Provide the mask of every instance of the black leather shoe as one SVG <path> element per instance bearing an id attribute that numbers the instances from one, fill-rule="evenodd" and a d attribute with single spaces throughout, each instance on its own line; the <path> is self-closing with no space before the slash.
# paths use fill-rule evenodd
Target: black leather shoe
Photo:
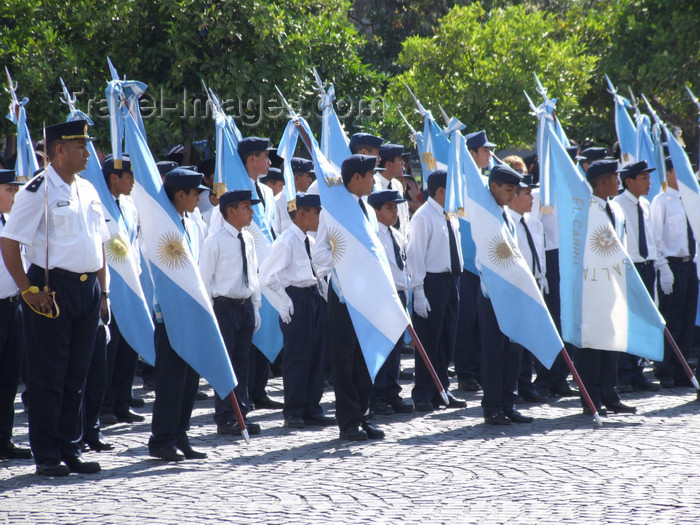
<path id="1" fill-rule="evenodd" d="M 17 446 L 14 442 L 10 441 L 0 447 L 0 459 L 31 459 L 32 457 L 31 449 Z"/>
<path id="2" fill-rule="evenodd" d="M 612 411 L 617 414 L 618 413 L 627 413 L 631 414 L 636 413 L 636 407 L 630 406 L 622 403 L 618 403 L 613 405 L 607 405 L 606 407 L 608 411 Z"/>
<path id="3" fill-rule="evenodd" d="M 532 390 L 532 391 L 521 394 L 522 399 L 527 402 L 532 403 L 543 403 L 547 401 L 546 397 L 542 395 L 536 390 Z"/>
<path id="4" fill-rule="evenodd" d="M 116 415 L 111 412 L 102 412 L 99 417 L 99 422 L 101 426 L 107 426 L 116 424 L 118 421 Z"/>
<path id="5" fill-rule="evenodd" d="M 202 452 L 194 450 L 189 443 L 182 446 L 178 446 L 178 448 L 184 455 L 185 459 L 204 459 L 208 457 L 207 453 Z"/>
<path id="6" fill-rule="evenodd" d="M 318 414 L 319 415 L 305 416 L 303 418 L 305 425 L 312 426 L 331 426 L 336 425 L 337 421 L 335 417 Z"/>
<path id="7" fill-rule="evenodd" d="M 114 448 L 113 444 L 105 442 L 98 438 L 98 439 L 91 440 L 86 439 L 84 442 L 90 450 L 97 452 L 112 450 Z"/>
<path id="8" fill-rule="evenodd" d="M 396 398 L 389 401 L 389 405 L 390 404 L 395 413 L 411 413 L 414 411 L 414 407 L 412 403 L 400 397 L 396 397 Z"/>
<path id="9" fill-rule="evenodd" d="M 449 408 L 466 408 L 468 404 L 464 401 L 455 397 L 450 393 L 448 391 L 447 395 L 449 402 L 447 406 Z"/>
<path id="10" fill-rule="evenodd" d="M 660 382 L 660 386 L 663 388 L 673 388 L 675 387 L 675 383 L 673 379 L 661 379 Z"/>
<path id="11" fill-rule="evenodd" d="M 458 381 L 458 389 L 467 392 L 475 392 L 479 391 L 481 387 L 477 380 L 473 378 L 462 380 Z"/>
<path id="12" fill-rule="evenodd" d="M 280 402 L 272 400 L 268 395 L 266 397 L 252 401 L 257 409 L 263 408 L 268 409 L 284 409 L 284 404 Z"/>
<path id="13" fill-rule="evenodd" d="M 374 426 L 367 422 L 363 422 L 361 426 L 364 431 L 369 439 L 383 439 L 385 436 L 385 432 L 382 430 Z"/>
<path id="14" fill-rule="evenodd" d="M 566 385 L 562 385 L 556 388 L 551 389 L 551 392 L 554 397 L 575 397 L 579 396 L 579 392 L 577 390 L 573 389 L 567 384 Z"/>
<path id="15" fill-rule="evenodd" d="M 384 401 L 379 401 L 372 404 L 372 409 L 376 414 L 381 415 L 393 415 L 395 412 L 392 406 L 388 402 Z"/>
<path id="16" fill-rule="evenodd" d="M 659 391 L 661 387 L 659 384 L 652 382 L 648 380 L 644 382 L 634 383 L 632 386 L 635 391 L 654 392 Z"/>
<path id="17" fill-rule="evenodd" d="M 415 402 L 415 409 L 420 412 L 432 412 L 434 409 L 433 403 L 429 402 L 417 401 L 419 402 Z"/>
<path id="18" fill-rule="evenodd" d="M 291 428 L 301 429 L 305 428 L 305 423 L 301 416 L 290 416 L 284 419 L 284 427 Z"/>
<path id="19" fill-rule="evenodd" d="M 357 427 L 354 427 L 344 431 L 342 429 L 340 432 L 340 439 L 352 441 L 364 441 L 368 439 L 367 433 L 363 430 Z"/>
<path id="20" fill-rule="evenodd" d="M 492 425 L 511 425 L 511 420 L 504 413 L 500 412 L 495 412 L 484 416 L 485 422 Z"/>
<path id="21" fill-rule="evenodd" d="M 513 409 L 504 414 L 514 423 L 530 423 L 534 421 L 534 418 L 524 415 L 517 410 Z"/>
<path id="22" fill-rule="evenodd" d="M 142 386 L 143 390 L 148 391 L 154 391 L 156 387 L 156 385 L 155 380 L 144 380 Z"/>
<path id="23" fill-rule="evenodd" d="M 133 408 L 141 408 L 145 406 L 145 400 L 142 398 L 137 396 L 133 396 L 128 402 L 129 406 Z"/>
<path id="24" fill-rule="evenodd" d="M 69 467 L 63 464 L 59 463 L 45 463 L 36 465 L 36 475 L 42 475 L 56 477 L 62 477 L 67 476 L 71 473 Z"/>
<path id="25" fill-rule="evenodd" d="M 129 409 L 126 409 L 115 413 L 116 418 L 118 422 L 123 422 L 130 423 L 141 422 L 145 421 L 145 417 L 141 415 L 136 413 Z"/>
<path id="26" fill-rule="evenodd" d="M 99 463 L 91 461 L 86 461 L 80 457 L 75 457 L 73 458 L 65 459 L 64 462 L 67 466 L 70 472 L 73 473 L 92 474 L 100 472 L 101 468 Z"/>
<path id="27" fill-rule="evenodd" d="M 197 391 L 195 398 L 196 401 L 200 401 L 207 400 L 209 397 L 210 396 L 206 393 L 201 391 Z"/>
<path id="28" fill-rule="evenodd" d="M 414 375 L 412 372 L 406 371 L 401 371 L 400 370 L 398 379 L 401 380 L 405 380 L 410 381 L 414 379 Z"/>
<path id="29" fill-rule="evenodd" d="M 615 387 L 615 388 L 617 392 L 621 394 L 626 393 L 632 393 L 633 389 L 632 385 L 628 384 L 622 384 Z"/>
<path id="30" fill-rule="evenodd" d="M 607 411 L 606 409 L 602 407 L 598 407 L 596 410 L 599 416 L 604 417 L 608 416 L 607 415 Z M 592 413 L 588 407 L 586 406 L 587 407 L 583 407 L 583 413 L 586 415 L 592 415 Z"/>
<path id="31" fill-rule="evenodd" d="M 226 423 L 221 425 L 217 425 L 217 433 L 221 435 L 241 435 L 241 430 L 239 426 L 237 421 L 230 421 Z M 259 424 L 246 421 L 246 428 L 250 435 L 257 434 L 261 433 L 261 427 Z"/>
<path id="32" fill-rule="evenodd" d="M 171 446 L 153 447 L 149 446 L 149 455 L 156 458 L 166 461 L 175 462 L 183 461 L 185 458 L 185 456 L 179 453 L 175 447 Z"/>

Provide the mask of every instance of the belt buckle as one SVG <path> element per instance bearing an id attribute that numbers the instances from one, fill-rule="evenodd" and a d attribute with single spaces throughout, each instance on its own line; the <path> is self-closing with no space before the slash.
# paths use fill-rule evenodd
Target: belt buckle
<path id="1" fill-rule="evenodd" d="M 80 282 L 84 282 L 86 281 L 88 277 L 87 274 L 81 274 L 79 278 Z"/>

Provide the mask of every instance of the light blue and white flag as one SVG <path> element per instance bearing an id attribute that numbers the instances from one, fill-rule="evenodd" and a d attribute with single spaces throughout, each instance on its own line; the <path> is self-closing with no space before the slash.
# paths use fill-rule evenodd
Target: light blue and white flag
<path id="1" fill-rule="evenodd" d="M 328 224 L 329 236 L 332 240 L 334 267 L 333 279 L 340 289 L 351 318 L 372 382 L 385 360 L 410 323 L 408 316 L 396 291 L 386 255 L 373 227 L 344 185 L 329 185 L 326 181 L 340 177 L 340 170 L 324 156 L 305 119 L 299 117 L 298 120 L 310 139 L 313 158 L 318 179 L 319 193 Z M 358 273 L 358 267 L 364 270 Z"/>
<path id="2" fill-rule="evenodd" d="M 287 203 L 288 210 L 292 210 L 296 209 L 296 191 L 294 175 L 291 163 L 292 158 L 298 142 L 298 131 L 295 125 L 294 120 L 290 120 L 287 125 L 284 131 L 278 146 L 277 154 L 283 158 L 283 173 L 285 184 L 283 191 L 283 197 Z"/>
<path id="3" fill-rule="evenodd" d="M 135 178 L 135 184 L 132 195 L 140 214 L 141 230 L 147 251 L 146 255 L 171 346 L 193 369 L 210 383 L 221 398 L 227 397 L 237 383 L 212 307 L 187 240 L 181 218 L 168 198 L 162 185 L 161 178 L 146 141 L 133 117 L 127 114 L 124 121 L 126 149 L 129 153 Z"/>
<path id="4" fill-rule="evenodd" d="M 110 271 L 110 304 L 112 313 L 126 342 L 149 364 L 155 365 L 154 328 L 149 306 L 142 288 L 139 274 L 141 258 L 140 250 L 135 250 L 137 230 L 137 217 L 124 217 L 107 186 L 93 143 L 88 141 L 88 150 L 90 155 L 86 169 L 80 175 L 92 183 L 101 199 L 110 237 L 104 244 L 105 255 Z M 65 102 L 69 105 L 70 113 L 66 121 L 79 120 L 87 120 L 91 126 L 93 121 L 85 114 L 74 107 L 74 99 L 71 99 L 67 89 L 63 84 Z"/>
<path id="5" fill-rule="evenodd" d="M 25 107 L 29 100 L 26 96 L 19 102 L 13 90 L 11 93 L 12 97 L 8 115 L 5 117 L 17 126 L 17 133 L 16 148 L 17 154 L 15 166 L 16 177 L 18 181 L 28 182 L 40 168 L 38 164 L 32 140 L 28 129 L 26 111 Z"/>
<path id="6" fill-rule="evenodd" d="M 342 163 L 351 153 L 349 145 L 349 140 L 341 124 L 333 107 L 333 101 L 335 97 L 334 85 L 330 84 L 327 90 L 321 85 L 320 90 L 322 115 L 321 150 L 324 156 L 339 170 Z M 342 180 L 325 181 L 335 185 L 342 183 Z"/>
<path id="7" fill-rule="evenodd" d="M 662 144 L 655 145 L 652 137 L 650 120 L 647 115 L 640 114 L 636 122 L 636 153 L 635 157 L 636 161 L 646 160 L 648 167 L 656 170 L 650 173 L 651 187 L 647 198 L 651 201 L 657 195 L 662 191 L 661 183 L 664 179 L 665 169 L 660 170 L 658 165 L 659 159 L 658 151 L 657 147 L 663 148 Z"/>
<path id="8" fill-rule="evenodd" d="M 479 275 L 475 264 L 476 250 L 471 231 L 471 224 L 466 218 L 465 206 L 466 198 L 466 180 L 465 175 L 468 165 L 467 157 L 471 157 L 466 145 L 466 140 L 460 131 L 465 126 L 454 117 L 446 128 L 445 132 L 450 134 L 450 147 L 447 168 L 446 199 L 444 208 L 447 213 L 455 214 L 459 218 L 459 223 L 462 251 L 464 263 L 464 269 L 474 274 Z"/>
<path id="9" fill-rule="evenodd" d="M 547 153 L 541 164 L 541 171 L 556 171 L 558 178 L 555 187 L 558 206 L 560 285 L 561 295 L 561 325 L 564 340 L 578 347 L 624 352 L 655 360 L 663 359 L 663 335 L 665 323 L 655 306 L 627 253 L 617 237 L 605 209 L 592 198 L 592 188 L 576 168 L 561 143 L 553 135 L 548 138 Z"/>
<path id="10" fill-rule="evenodd" d="M 538 285 L 527 263 L 518 250 L 517 244 L 504 219 L 505 210 L 499 206 L 486 186 L 470 154 L 466 160 L 467 168 L 465 172 L 467 193 L 466 210 L 468 220 L 473 224 L 478 224 L 478 228 L 472 228 L 471 232 L 476 248 L 476 255 L 479 262 L 479 270 L 483 285 L 491 301 L 501 330 L 506 336 L 530 350 L 545 367 L 550 368 L 556 357 L 564 346 L 545 303 Z"/>
<path id="11" fill-rule="evenodd" d="M 539 120 L 537 139 L 537 152 L 540 165 L 541 201 L 544 207 L 554 206 L 555 202 L 555 188 L 557 176 L 553 173 L 545 172 L 541 169 L 542 161 L 545 157 L 547 150 L 547 144 L 550 136 L 554 136 L 565 146 L 571 145 L 560 122 L 556 117 L 554 113 L 556 105 L 557 99 L 552 99 L 546 98 L 546 91 L 543 95 L 545 102 L 535 109 L 535 113 Z"/>
<path id="12" fill-rule="evenodd" d="M 422 134 L 422 140 L 417 144 L 420 157 L 423 175 L 423 189 L 427 189 L 427 181 L 429 173 L 436 169 L 447 169 L 449 157 L 449 142 L 443 131 L 433 118 L 432 113 L 428 110 L 424 110 L 424 130 Z"/>
<path id="13" fill-rule="evenodd" d="M 669 151 L 675 172 L 682 203 L 693 232 L 695 239 L 700 239 L 700 187 L 687 154 L 674 135 L 664 126 L 664 129 L 668 144 Z"/>
<path id="14" fill-rule="evenodd" d="M 608 92 L 613 95 L 615 110 L 615 126 L 620 148 L 621 158 L 623 164 L 631 163 L 636 161 L 636 128 L 627 110 L 632 108 L 630 100 L 618 94 L 618 90 L 614 86 L 609 77 L 605 75 L 606 80 L 608 84 Z"/>

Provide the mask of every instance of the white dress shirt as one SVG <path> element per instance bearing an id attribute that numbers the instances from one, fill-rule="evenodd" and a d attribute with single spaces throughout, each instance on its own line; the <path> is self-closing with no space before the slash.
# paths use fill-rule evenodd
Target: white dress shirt
<path id="1" fill-rule="evenodd" d="M 244 299 L 251 298 L 256 306 L 261 306 L 261 291 L 258 276 L 258 265 L 253 236 L 247 230 L 242 232 L 245 243 L 248 272 L 248 286 L 244 283 L 241 243 L 238 237 L 239 231 L 226 221 L 223 226 L 205 240 L 204 245 L 199 261 L 199 267 L 203 282 L 209 297 L 226 297 L 234 299 Z"/>
<path id="2" fill-rule="evenodd" d="M 46 230 L 44 216 L 44 199 L 45 185 L 48 184 L 49 232 L 49 269 L 58 268 L 77 273 L 96 272 L 103 267 L 103 250 L 102 245 L 109 237 L 100 199 L 92 184 L 76 174 L 73 184 L 66 184 L 50 163 L 45 173 L 45 178 L 36 192 L 28 191 L 29 184 L 20 190 L 16 195 L 11 215 L 2 233 L 2 237 L 9 238 L 27 246 L 26 262 L 42 267 L 46 267 Z"/>
<path id="3" fill-rule="evenodd" d="M 531 224 L 537 222 L 527 214 L 523 215 L 509 208 L 506 208 L 511 219 L 515 227 L 516 235 L 515 235 L 519 251 L 521 253 L 532 273 L 539 282 L 544 275 L 545 269 L 542 265 L 542 258 L 541 253 L 544 252 L 544 244 L 541 236 L 539 242 L 532 230 Z M 524 219 L 530 231 L 540 265 L 539 272 L 536 263 L 533 264 L 533 255 L 527 237 L 527 233 L 520 219 Z"/>
<path id="4" fill-rule="evenodd" d="M 283 191 L 274 197 L 275 205 L 275 233 L 279 236 L 292 225 L 292 221 L 287 210 L 287 202 L 285 192 Z"/>
<path id="5" fill-rule="evenodd" d="M 278 237 L 272 245 L 270 253 L 260 267 L 259 276 L 261 284 L 267 287 L 283 298 L 285 287 L 292 286 L 302 288 L 317 286 L 317 280 L 313 273 L 310 259 L 306 251 L 305 241 L 308 237 L 303 233 L 299 227 L 292 223 L 289 228 Z M 309 239 L 310 247 L 314 245 L 313 239 Z"/>
<path id="6" fill-rule="evenodd" d="M 5 299 L 17 295 L 19 291 L 15 282 L 5 266 L 4 262 L 0 260 L 0 299 Z M 2 220 L 0 220 L 0 236 L 4 228 Z M 0 214 L 6 221 L 7 218 L 7 214 Z"/>
<path id="7" fill-rule="evenodd" d="M 391 229 L 391 236 L 389 228 L 386 225 L 379 223 L 378 237 L 385 251 L 389 264 L 394 282 L 397 291 L 406 291 L 408 284 L 408 276 L 405 258 L 406 243 L 404 237 L 400 231 L 393 227 Z M 399 247 L 400 252 L 404 262 L 403 269 L 399 269 L 392 239 L 392 235 Z"/>
<path id="8" fill-rule="evenodd" d="M 380 172 L 374 173 L 375 187 L 374 186 L 375 191 L 386 190 L 391 190 L 398 191 L 400 197 L 403 198 L 404 194 L 402 183 L 395 178 L 390 180 L 385 178 Z M 410 217 L 408 202 L 397 203 L 399 223 L 398 228 L 404 238 L 408 237 Z"/>
<path id="9" fill-rule="evenodd" d="M 685 257 L 690 255 L 688 244 L 687 221 L 685 210 L 679 192 L 671 187 L 667 187 L 666 191 L 656 196 L 653 200 L 651 206 L 651 212 L 654 240 L 659 257 Z"/>
<path id="10" fill-rule="evenodd" d="M 653 227 L 651 217 L 651 206 L 648 200 L 642 197 L 638 199 L 626 189 L 623 193 L 614 198 L 614 202 L 620 205 L 624 213 L 625 219 L 627 242 L 627 251 L 633 263 L 641 263 L 647 260 L 651 261 L 656 260 L 658 256 L 653 234 Z M 642 257 L 639 252 L 639 244 L 638 203 L 640 204 L 644 219 L 645 234 L 648 253 L 646 258 Z"/>
<path id="11" fill-rule="evenodd" d="M 428 197 L 428 201 L 416 211 L 410 223 L 407 253 L 408 272 L 410 276 L 410 288 L 415 289 L 422 286 L 426 273 L 442 273 L 451 271 L 451 263 L 448 224 L 444 208 L 433 199 Z M 461 250 L 461 242 L 458 218 L 449 218 L 455 235 L 456 245 L 461 269 L 463 265 L 463 258 Z"/>

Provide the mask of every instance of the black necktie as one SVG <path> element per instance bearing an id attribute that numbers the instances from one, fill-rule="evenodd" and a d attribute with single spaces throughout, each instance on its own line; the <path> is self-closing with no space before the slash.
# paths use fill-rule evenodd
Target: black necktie
<path id="1" fill-rule="evenodd" d="M 611 208 L 609 204 L 610 203 L 606 201 L 605 208 L 607 214 L 613 226 L 613 229 L 615 229 L 615 218 Z"/>
<path id="2" fill-rule="evenodd" d="M 308 237 L 305 237 L 305 238 L 304 242 L 307 255 L 308 256 L 312 271 L 314 278 L 318 279 L 317 278 L 317 275 L 314 268 L 312 261 L 311 253 L 310 248 L 310 242 Z"/>
<path id="3" fill-rule="evenodd" d="M 637 204 L 638 224 L 638 234 L 639 254 L 642 258 L 646 260 L 648 253 L 648 249 L 645 229 L 644 216 L 640 200 Z"/>
<path id="4" fill-rule="evenodd" d="M 396 263 L 400 271 L 404 269 L 404 262 L 402 252 L 392 232 L 392 227 L 388 227 L 389 234 L 391 238 L 393 246 Z"/>
<path id="5" fill-rule="evenodd" d="M 115 198 L 115 202 L 117 206 L 119 212 L 122 217 L 123 217 L 123 213 L 121 209 L 119 199 L 117 198 Z"/>
<path id="6" fill-rule="evenodd" d="M 459 256 L 456 241 L 456 237 L 451 222 L 448 217 L 447 221 L 449 240 L 450 255 L 451 265 L 451 272 L 452 276 L 457 276 L 461 271 L 459 260 Z"/>
<path id="7" fill-rule="evenodd" d="M 368 219 L 368 213 L 364 204 L 362 198 L 359 198 L 359 205 L 361 208 L 366 218 Z"/>
<path id="8" fill-rule="evenodd" d="M 693 259 L 695 255 L 696 251 L 696 244 L 692 228 L 687 218 L 686 220 L 687 224 L 688 251 L 691 259 Z"/>
<path id="9" fill-rule="evenodd" d="M 187 229 L 185 221 L 183 216 L 183 218 L 181 218 L 181 220 L 186 238 L 187 238 L 188 244 L 190 244 L 190 249 L 191 247 L 191 241 L 189 233 Z"/>
<path id="10" fill-rule="evenodd" d="M 514 227 L 508 218 L 508 215 L 505 210 L 504 210 L 502 215 L 504 219 L 504 221 L 511 235 L 515 235 L 515 232 Z"/>
<path id="11" fill-rule="evenodd" d="M 6 224 L 6 220 L 3 214 L 0 214 L 0 221 L 4 227 Z"/>
<path id="12" fill-rule="evenodd" d="M 524 218 L 525 217 L 521 217 L 520 222 L 524 228 L 529 248 L 531 252 L 532 258 L 532 264 L 533 272 L 536 276 L 541 273 L 541 268 L 538 253 L 535 246 L 533 238 Z"/>
<path id="13" fill-rule="evenodd" d="M 244 238 L 242 232 L 238 232 L 238 237 L 240 240 L 242 253 L 243 271 L 244 284 L 247 288 L 249 286 L 248 271 L 248 263 L 246 253 L 246 246 Z"/>

